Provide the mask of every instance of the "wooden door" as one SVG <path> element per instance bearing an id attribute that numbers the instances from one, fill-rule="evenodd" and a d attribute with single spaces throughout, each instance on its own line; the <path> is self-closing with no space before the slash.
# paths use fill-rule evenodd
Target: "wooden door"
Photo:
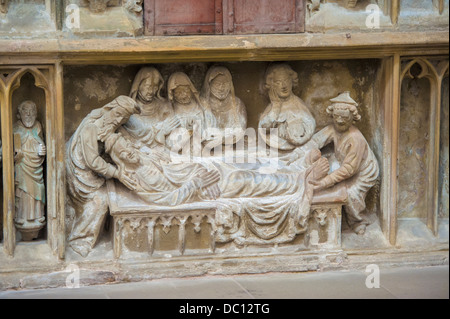
<path id="1" fill-rule="evenodd" d="M 222 23 L 223 16 L 222 9 L 222 0 L 145 0 L 144 5 L 145 27 L 147 35 L 176 35 L 199 34 L 223 34 Z"/>
<path id="2" fill-rule="evenodd" d="M 224 11 L 224 33 L 235 34 L 246 34 L 277 33 L 293 33 L 304 32 L 305 10 L 305 0 L 223 0 Z"/>

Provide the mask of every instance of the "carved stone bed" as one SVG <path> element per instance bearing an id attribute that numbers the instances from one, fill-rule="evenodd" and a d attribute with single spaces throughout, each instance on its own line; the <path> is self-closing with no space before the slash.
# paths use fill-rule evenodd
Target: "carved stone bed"
<path id="1" fill-rule="evenodd" d="M 216 201 L 197 202 L 175 206 L 153 206 L 146 203 L 135 194 L 129 191 L 121 184 L 112 179 L 107 181 L 108 196 L 110 213 L 113 218 L 113 239 L 114 257 L 120 258 L 125 246 L 128 251 L 143 253 L 153 256 L 159 255 L 163 256 L 167 253 L 181 255 L 216 254 Z M 308 226 L 303 242 L 307 250 L 319 250 L 323 249 L 332 250 L 341 248 L 341 225 L 342 207 L 347 199 L 347 193 L 345 185 L 340 185 L 315 194 L 313 198 Z M 176 227 L 177 231 L 173 231 Z"/>

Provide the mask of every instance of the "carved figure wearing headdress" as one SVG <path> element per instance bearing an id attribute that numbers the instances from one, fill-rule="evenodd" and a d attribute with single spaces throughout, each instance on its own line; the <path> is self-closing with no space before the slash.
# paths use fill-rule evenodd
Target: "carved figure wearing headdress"
<path id="1" fill-rule="evenodd" d="M 209 69 L 205 78 L 201 96 L 202 100 L 202 104 L 210 110 L 214 116 L 214 122 L 207 123 L 208 129 L 213 128 L 218 129 L 221 137 L 220 142 L 226 144 L 233 144 L 240 140 L 243 136 L 247 127 L 247 113 L 244 103 L 236 96 L 231 74 L 227 68 L 219 66 L 214 66 Z"/>

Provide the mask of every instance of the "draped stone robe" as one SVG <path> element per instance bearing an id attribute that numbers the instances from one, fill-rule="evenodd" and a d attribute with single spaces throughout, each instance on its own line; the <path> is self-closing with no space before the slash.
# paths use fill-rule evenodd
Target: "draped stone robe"
<path id="1" fill-rule="evenodd" d="M 40 144 L 45 145 L 43 138 L 42 125 L 36 121 L 34 125 L 30 128 L 25 127 L 20 119 L 14 126 L 13 133 L 20 136 L 21 145 L 15 145 L 16 150 L 20 150 L 23 154 L 22 158 L 15 163 L 15 181 L 16 187 L 15 191 L 16 201 L 16 221 L 32 221 L 42 219 L 44 216 L 45 194 L 45 188 L 43 172 L 43 164 L 45 157 L 38 155 Z"/>

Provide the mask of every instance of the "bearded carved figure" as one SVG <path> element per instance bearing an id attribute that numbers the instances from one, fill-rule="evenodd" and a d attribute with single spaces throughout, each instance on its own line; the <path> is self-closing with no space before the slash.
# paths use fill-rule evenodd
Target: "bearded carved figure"
<path id="1" fill-rule="evenodd" d="M 25 101 L 18 107 L 18 116 L 19 120 L 14 124 L 15 176 L 15 184 L 16 210 L 15 223 L 16 227 L 22 235 L 23 241 L 29 241 L 38 237 L 38 233 L 45 225 L 45 217 L 44 213 L 45 201 L 45 189 L 43 171 L 43 164 L 45 159 L 46 151 L 41 123 L 36 120 L 37 114 L 37 108 L 35 103 L 31 101 Z"/>

